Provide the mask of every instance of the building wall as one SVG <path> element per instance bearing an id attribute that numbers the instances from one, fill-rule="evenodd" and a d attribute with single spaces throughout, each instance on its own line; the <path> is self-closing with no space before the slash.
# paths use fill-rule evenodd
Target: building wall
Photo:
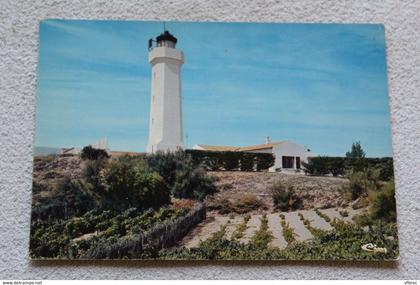
<path id="1" fill-rule="evenodd" d="M 269 171 L 274 171 L 278 168 L 282 168 L 282 156 L 291 156 L 295 157 L 294 161 L 294 169 L 296 169 L 296 157 L 300 157 L 301 162 L 307 162 L 307 158 L 312 155 L 311 153 L 307 151 L 307 148 L 303 146 L 290 141 L 287 141 L 275 146 L 274 146 L 272 151 L 275 156 L 275 165 L 269 169 L 271 170 Z"/>

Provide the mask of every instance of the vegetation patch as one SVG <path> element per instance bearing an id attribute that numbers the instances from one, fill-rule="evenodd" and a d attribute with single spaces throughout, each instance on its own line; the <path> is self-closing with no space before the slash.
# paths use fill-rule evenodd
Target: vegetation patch
<path id="1" fill-rule="evenodd" d="M 266 205 L 255 195 L 248 193 L 245 193 L 229 199 L 221 195 L 209 198 L 207 201 L 207 205 L 209 210 L 217 210 L 220 214 L 224 214 L 235 213 L 242 214 L 250 212 L 259 209 L 266 209 Z"/>
<path id="2" fill-rule="evenodd" d="M 268 248 L 268 245 L 273 239 L 274 238 L 271 231 L 269 229 L 267 216 L 263 215 L 261 219 L 261 223 L 260 227 L 255 233 L 251 239 L 251 243 L 256 247 L 266 249 L 264 248 Z"/>
<path id="3" fill-rule="evenodd" d="M 310 231 L 313 236 L 318 237 L 322 235 L 326 234 L 326 231 L 316 228 L 312 226 L 310 220 L 306 219 L 303 215 L 302 213 L 297 214 L 299 215 L 300 219 L 308 230 Z"/>
<path id="4" fill-rule="evenodd" d="M 398 244 L 395 224 L 379 225 L 366 231 L 357 225 L 343 222 L 337 222 L 335 231 L 325 232 L 325 234 L 319 235 L 310 241 L 304 242 L 296 242 L 288 246 L 284 249 L 274 248 L 261 248 L 252 243 L 243 244 L 235 240 L 229 240 L 225 238 L 220 234 L 213 238 L 201 243 L 198 247 L 189 249 L 185 248 L 162 250 L 159 254 L 159 258 L 164 259 L 184 259 L 213 260 L 395 260 L 398 256 Z M 377 253 L 367 252 L 361 249 L 361 245 L 373 242 L 379 247 L 383 247 L 387 249 L 387 253 Z"/>
<path id="5" fill-rule="evenodd" d="M 243 238 L 245 232 L 247 228 L 247 225 L 251 217 L 250 215 L 246 215 L 243 219 L 243 221 L 239 224 L 237 226 L 235 230 L 232 235 L 232 239 L 241 240 L 239 239 Z"/>
<path id="6" fill-rule="evenodd" d="M 193 150 L 185 150 L 192 158 L 195 164 L 196 165 L 200 165 L 204 167 L 209 170 L 216 171 L 224 170 L 229 171 L 235 170 L 248 171 L 255 171 L 253 170 L 261 171 L 266 170 L 274 165 L 275 159 L 273 154 L 267 153 L 255 153 L 235 151 L 215 151 Z"/>
<path id="7" fill-rule="evenodd" d="M 327 215 L 323 213 L 318 209 L 315 209 L 316 214 L 325 220 L 326 222 L 330 224 L 331 222 L 331 218 Z"/>
<path id="8" fill-rule="evenodd" d="M 282 211 L 286 211 L 293 210 L 301 208 L 302 204 L 301 198 L 296 195 L 293 186 L 286 186 L 282 181 L 277 181 L 271 186 L 270 191 L 273 202 L 275 208 Z"/>
<path id="9" fill-rule="evenodd" d="M 280 214 L 282 230 L 283 236 L 289 245 L 296 241 L 295 237 L 296 235 L 296 234 L 293 229 L 294 228 L 291 228 L 288 222 L 286 222 L 284 214 Z"/>

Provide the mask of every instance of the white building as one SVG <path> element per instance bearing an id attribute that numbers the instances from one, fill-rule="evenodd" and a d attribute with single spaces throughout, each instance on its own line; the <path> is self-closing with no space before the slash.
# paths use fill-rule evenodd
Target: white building
<path id="1" fill-rule="evenodd" d="M 291 141 L 281 141 L 271 142 L 269 138 L 267 138 L 266 142 L 263 144 L 249 146 L 243 147 L 221 146 L 217 146 L 205 145 L 199 144 L 194 146 L 193 149 L 201 150 L 214 151 L 238 151 L 258 153 L 272 153 L 275 157 L 275 165 L 268 170 L 272 172 L 277 171 L 283 171 L 288 172 L 298 170 L 302 168 L 302 162 L 307 162 L 309 157 L 314 156 L 307 147 L 298 144 Z"/>
<path id="2" fill-rule="evenodd" d="M 88 145 L 95 149 L 100 149 L 105 151 L 109 155 L 111 152 L 109 148 L 108 147 L 108 143 L 106 137 Z M 62 155 L 78 155 L 81 153 L 83 148 L 79 147 L 72 147 L 68 148 L 62 148 L 59 154 Z"/>
<path id="3" fill-rule="evenodd" d="M 167 31 L 156 37 L 156 46 L 153 48 L 153 41 L 149 39 L 149 61 L 152 66 L 151 93 L 151 103 L 149 127 L 149 136 L 147 152 L 152 153 L 158 150 L 172 151 L 183 147 L 182 109 L 181 102 L 181 67 L 184 62 L 184 56 L 182 51 L 175 48 L 177 39 Z"/>

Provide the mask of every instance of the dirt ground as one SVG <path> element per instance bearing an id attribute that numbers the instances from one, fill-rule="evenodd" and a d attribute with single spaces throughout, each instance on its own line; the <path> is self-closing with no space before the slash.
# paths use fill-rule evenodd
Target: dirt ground
<path id="1" fill-rule="evenodd" d="M 303 205 L 303 209 L 326 208 L 345 207 L 347 204 L 340 189 L 348 185 L 349 181 L 347 179 L 334 177 L 318 177 L 306 176 L 302 174 L 289 174 L 274 172 L 251 172 L 229 171 L 218 171 L 216 172 L 208 172 L 209 175 L 217 178 L 216 184 L 220 192 L 215 195 L 228 199 L 233 199 L 239 195 L 246 193 L 255 195 L 265 203 L 269 210 L 272 210 L 272 201 L 270 193 L 270 187 L 276 181 L 281 181 L 288 185 L 292 185 L 297 195 L 302 199 Z"/>

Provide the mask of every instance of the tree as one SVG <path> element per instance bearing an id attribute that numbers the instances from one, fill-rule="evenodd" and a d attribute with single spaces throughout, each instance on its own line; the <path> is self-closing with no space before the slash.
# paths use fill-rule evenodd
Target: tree
<path id="1" fill-rule="evenodd" d="M 365 157 L 365 153 L 361 146 L 360 142 L 354 142 L 352 145 L 351 150 L 350 152 L 346 152 L 346 157 L 349 158 L 363 158 Z"/>
<path id="2" fill-rule="evenodd" d="M 81 158 L 84 160 L 96 160 L 100 159 L 109 158 L 109 156 L 107 152 L 105 150 L 101 149 L 96 149 L 89 145 L 90 146 L 85 146 L 82 150 L 81 154 Z"/>

